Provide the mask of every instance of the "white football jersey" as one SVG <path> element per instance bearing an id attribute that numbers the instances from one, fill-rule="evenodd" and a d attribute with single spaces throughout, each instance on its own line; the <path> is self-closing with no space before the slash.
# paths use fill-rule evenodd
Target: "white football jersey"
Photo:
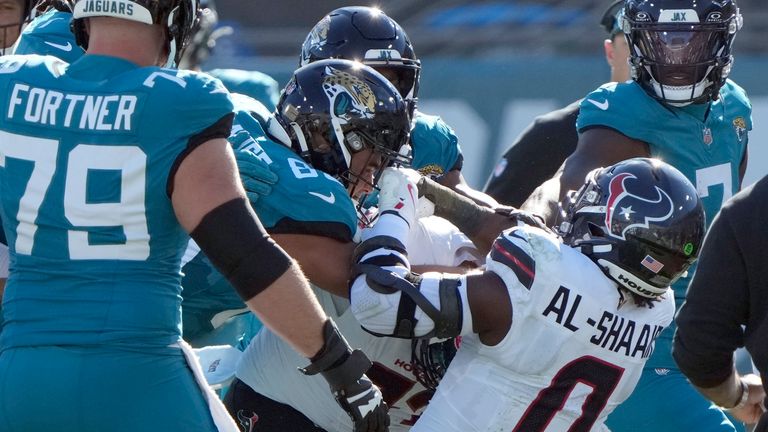
<path id="1" fill-rule="evenodd" d="M 265 327 L 252 340 L 238 366 L 237 376 L 256 391 L 274 400 L 291 406 L 301 412 L 317 425 L 330 432 L 344 432 L 353 430 L 351 419 L 337 404 L 330 393 L 327 382 L 321 375 L 307 376 L 300 373 L 297 368 L 306 366 L 309 362 Z M 362 350 L 374 364 L 367 376 L 383 390 L 384 399 L 388 403 L 392 432 L 409 430 L 429 402 L 433 392 L 418 383 L 411 366 L 411 340 L 375 337 L 362 329 L 349 308 L 349 301 L 331 294 L 313 286 L 313 290 L 326 313 L 331 317 L 351 346 Z M 430 217 L 419 220 L 411 231 L 409 243 L 415 246 L 408 254 L 414 264 L 455 266 L 467 261 L 476 261 L 476 250 L 470 240 L 444 219 Z"/>
<path id="2" fill-rule="evenodd" d="M 586 255 L 560 242 L 557 237 L 536 228 L 525 226 L 506 230 L 495 242 L 486 260 L 487 269 L 499 275 L 507 286 L 513 310 L 513 323 L 506 337 L 496 346 L 483 345 L 476 334 L 462 338 L 460 347 L 429 406 L 412 431 L 425 432 L 467 431 L 571 432 L 608 430 L 602 423 L 610 412 L 630 395 L 640 377 L 644 363 L 651 354 L 656 336 L 671 322 L 674 312 L 674 297 L 670 289 L 652 308 L 636 306 L 631 298 L 623 302 L 617 287 Z"/>

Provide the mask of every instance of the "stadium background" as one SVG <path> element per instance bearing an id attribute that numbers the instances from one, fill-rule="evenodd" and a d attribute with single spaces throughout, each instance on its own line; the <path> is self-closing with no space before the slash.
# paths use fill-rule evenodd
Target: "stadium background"
<path id="1" fill-rule="evenodd" d="M 470 185 L 481 189 L 504 150 L 536 115 L 561 107 L 585 95 L 608 79 L 609 71 L 603 55 L 604 30 L 597 24 L 610 0 L 483 1 L 479 0 L 384 0 L 374 3 L 322 0 L 216 0 L 221 24 L 233 28 L 233 34 L 219 39 L 213 55 L 203 68 L 225 67 L 261 71 L 273 76 L 282 87 L 297 66 L 300 46 L 311 27 L 328 12 L 338 7 L 353 5 L 378 6 L 402 25 L 410 37 L 423 66 L 418 106 L 424 113 L 441 115 L 455 130 L 465 156 L 464 175 Z M 750 184 L 768 173 L 768 16 L 763 0 L 737 0 L 744 17 L 744 27 L 734 42 L 735 62 L 731 77 L 746 90 L 752 100 L 754 129 L 750 136 L 750 157 L 745 184 Z"/>

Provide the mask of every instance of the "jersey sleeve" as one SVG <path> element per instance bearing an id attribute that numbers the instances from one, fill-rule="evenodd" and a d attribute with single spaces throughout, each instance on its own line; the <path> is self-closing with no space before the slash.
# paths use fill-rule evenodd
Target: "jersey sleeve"
<path id="1" fill-rule="evenodd" d="M 450 171 L 461 168 L 462 157 L 457 137 L 453 129 L 449 126 L 438 116 L 432 116 L 417 112 L 415 116 L 414 126 L 411 131 L 411 141 L 413 149 L 413 168 L 418 170 L 425 175 L 441 175 Z"/>
<path id="2" fill-rule="evenodd" d="M 658 124 L 662 119 L 657 119 L 655 114 L 659 108 L 659 103 L 645 95 L 641 87 L 632 81 L 623 83 L 609 83 L 588 94 L 581 102 L 577 123 L 577 130 L 581 133 L 591 128 L 600 127 L 612 129 L 630 138 L 648 143 L 660 142 L 658 135 L 663 133 L 663 129 L 649 126 Z"/>
<path id="3" fill-rule="evenodd" d="M 269 195 L 262 197 L 255 203 L 254 208 L 268 232 L 275 234 L 299 234 L 323 236 L 346 242 L 352 241 L 357 225 L 357 219 L 355 207 L 346 190 L 341 183 L 321 171 L 314 169 L 285 146 L 263 139 L 255 144 L 261 146 L 273 171 L 277 173 L 279 180 L 272 187 L 272 191 Z"/>
<path id="4" fill-rule="evenodd" d="M 519 208 L 538 186 L 551 178 L 569 155 L 575 150 L 578 138 L 575 125 L 579 110 L 579 102 L 574 102 L 566 107 L 538 117 L 521 133 L 507 150 L 496 166 L 485 187 L 485 192 L 502 203 Z"/>
<path id="5" fill-rule="evenodd" d="M 260 102 L 270 111 L 274 110 L 279 98 L 278 82 L 268 75 L 257 71 L 248 71 L 233 69 L 215 69 L 208 72 L 213 76 L 221 80 L 225 87 L 230 91 L 234 93 L 241 93 L 249 96 Z"/>
<path id="6" fill-rule="evenodd" d="M 200 132 L 208 129 L 217 122 L 233 112 L 234 106 L 230 94 L 220 81 L 206 74 L 186 71 L 179 71 L 178 77 L 185 81 L 184 91 L 179 91 L 175 82 L 160 76 L 155 76 L 155 83 L 162 88 L 174 88 L 173 96 L 178 102 L 173 105 L 180 120 L 187 126 L 187 130 Z M 228 125 L 209 138 L 226 138 L 230 135 L 231 119 Z M 163 72 L 176 72 L 178 71 L 163 69 Z"/>
<path id="7" fill-rule="evenodd" d="M 486 259 L 486 269 L 498 275 L 506 285 L 514 304 L 528 299 L 536 277 L 536 261 L 530 237 L 532 231 L 523 226 L 511 228 L 503 232 L 494 242 Z"/>

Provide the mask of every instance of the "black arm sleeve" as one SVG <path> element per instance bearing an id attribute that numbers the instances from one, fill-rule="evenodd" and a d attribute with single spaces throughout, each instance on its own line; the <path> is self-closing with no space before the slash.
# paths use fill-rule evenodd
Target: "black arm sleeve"
<path id="1" fill-rule="evenodd" d="M 733 352 L 745 343 L 742 328 L 746 318 L 749 298 L 746 269 L 737 235 L 734 231 L 728 208 L 724 208 L 711 225 L 702 249 L 696 273 L 686 294 L 686 300 L 676 317 L 677 329 L 674 336 L 673 356 L 681 370 L 693 384 L 704 388 L 717 386 L 729 377 L 733 369 Z"/>
<path id="2" fill-rule="evenodd" d="M 576 148 L 578 137 L 576 129 L 576 121 L 579 111 L 579 101 L 566 107 L 539 117 L 522 133 L 506 152 L 487 182 L 484 192 L 503 204 L 520 207 L 536 188 L 554 175 L 563 162 Z"/>
<path id="3" fill-rule="evenodd" d="M 249 300 L 267 288 L 289 269 L 292 263 L 291 257 L 270 238 L 245 198 L 236 198 L 217 207 L 204 216 L 200 223 L 190 234 L 211 262 L 230 282 L 244 301 Z"/>

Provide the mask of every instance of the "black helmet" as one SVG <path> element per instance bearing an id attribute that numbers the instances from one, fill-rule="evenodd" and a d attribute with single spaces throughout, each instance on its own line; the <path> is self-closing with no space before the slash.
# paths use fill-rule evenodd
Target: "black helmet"
<path id="1" fill-rule="evenodd" d="M 73 12 L 73 32 L 79 45 L 87 50 L 88 38 L 83 19 L 91 17 L 114 17 L 149 24 L 158 24 L 164 27 L 167 31 L 166 49 L 169 54 L 169 64 L 177 65 L 198 17 L 199 0 L 108 0 L 77 0 Z"/>
<path id="2" fill-rule="evenodd" d="M 360 63 L 346 60 L 322 60 L 297 69 L 283 91 L 276 108 L 276 118 L 288 133 L 292 148 L 312 166 L 338 179 L 347 187 L 352 186 L 348 172 L 352 155 L 366 148 L 370 148 L 383 157 L 382 168 L 388 165 L 388 161 L 397 157 L 401 147 L 408 141 L 410 127 L 407 109 L 399 93 L 388 80 L 374 70 Z M 320 134 L 331 146 L 313 141 L 313 134 Z"/>
<path id="3" fill-rule="evenodd" d="M 420 62 L 416 57 L 411 43 L 407 35 L 398 23 L 376 8 L 355 6 L 339 8 L 329 13 L 314 26 L 307 36 L 302 46 L 300 66 L 319 60 L 336 58 L 360 61 L 381 71 L 385 69 L 390 70 L 398 76 L 394 83 L 403 98 L 410 104 L 415 106 L 418 92 L 420 69 Z"/>
<path id="4" fill-rule="evenodd" d="M 232 33 L 232 28 L 227 26 L 217 28 L 218 22 L 218 14 L 214 0 L 200 0 L 200 8 L 198 11 L 198 18 L 192 30 L 188 45 L 185 48 L 179 63 L 179 68 L 196 70 L 207 60 L 211 54 L 218 38 Z"/>
<path id="5" fill-rule="evenodd" d="M 604 270 L 609 277 L 628 290 L 646 298 L 654 298 L 664 293 L 668 287 L 680 277 L 697 258 L 705 230 L 705 213 L 695 188 L 683 174 L 673 167 L 656 159 L 636 158 L 592 171 L 579 191 L 571 195 L 566 217 L 560 229 L 566 243 L 579 248 Z"/>
<path id="6" fill-rule="evenodd" d="M 685 105 L 691 103 L 703 103 L 718 98 L 719 90 L 729 75 L 732 65 L 731 46 L 736 33 L 742 27 L 742 18 L 734 0 L 627 0 L 623 11 L 622 26 L 630 48 L 630 59 L 633 76 L 646 90 L 650 95 L 664 102 L 674 105 Z"/>

